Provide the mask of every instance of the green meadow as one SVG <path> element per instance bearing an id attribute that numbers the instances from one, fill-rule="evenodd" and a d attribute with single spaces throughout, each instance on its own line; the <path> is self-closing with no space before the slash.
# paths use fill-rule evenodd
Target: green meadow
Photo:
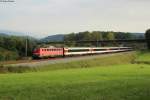
<path id="1" fill-rule="evenodd" d="M 139 52 L 137 57 L 135 61 L 140 62 L 149 62 L 150 64 L 150 52 L 146 51 L 144 52 Z"/>
<path id="2" fill-rule="evenodd" d="M 107 57 L 102 60 L 102 58 L 93 60 L 85 61 L 74 62 L 65 64 L 55 64 L 53 69 L 52 65 L 46 66 L 42 69 L 43 68 L 39 69 L 34 72 L 29 70 L 25 72 L 19 73 L 6 73 L 0 74 L 0 100 L 150 100 L 150 65 L 144 63 L 136 64 L 136 60 L 140 60 L 141 59 L 150 53 L 136 54 L 132 52 L 131 54 L 121 55 L 117 56 Z M 148 59 L 150 58 L 149 55 Z"/>

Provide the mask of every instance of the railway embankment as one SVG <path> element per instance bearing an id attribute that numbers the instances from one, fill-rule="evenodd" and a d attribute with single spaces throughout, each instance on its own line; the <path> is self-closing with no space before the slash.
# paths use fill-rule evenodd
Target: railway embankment
<path id="1" fill-rule="evenodd" d="M 0 73 L 19 73 L 28 72 L 39 71 L 56 70 L 62 69 L 79 68 L 85 68 L 101 66 L 101 67 L 104 66 L 106 67 L 112 65 L 118 65 L 129 64 L 133 63 L 136 57 L 136 52 L 121 52 L 123 53 L 107 54 L 91 56 L 76 57 L 60 59 L 51 60 L 35 62 L 25 63 L 18 64 L 12 65 L 0 66 Z"/>

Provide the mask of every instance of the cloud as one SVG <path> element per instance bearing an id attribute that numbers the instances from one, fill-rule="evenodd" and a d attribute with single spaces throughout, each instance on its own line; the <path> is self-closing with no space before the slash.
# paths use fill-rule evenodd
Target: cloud
<path id="1" fill-rule="evenodd" d="M 0 29 L 5 29 L 19 31 L 35 33 L 31 35 L 40 36 L 38 37 L 59 33 L 67 33 L 74 32 L 83 31 L 90 30 L 88 31 L 97 30 L 108 30 L 121 31 L 142 32 L 146 30 L 150 24 L 150 18 L 149 20 L 150 14 L 148 10 L 150 7 L 149 5 L 150 3 L 148 0 L 94 0 L 15 0 L 17 1 L 13 4 L 3 4 L 3 6 L 0 6 L 0 15 L 1 13 L 0 22 Z"/>

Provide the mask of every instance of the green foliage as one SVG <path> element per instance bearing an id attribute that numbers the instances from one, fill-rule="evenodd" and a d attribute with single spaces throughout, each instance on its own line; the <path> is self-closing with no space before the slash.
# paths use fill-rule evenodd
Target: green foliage
<path id="1" fill-rule="evenodd" d="M 87 43 L 81 44 L 82 43 L 78 44 L 74 42 L 78 41 L 93 41 L 108 40 L 116 40 L 129 39 L 133 39 L 144 38 L 142 37 L 138 37 L 135 35 L 131 33 L 117 32 L 109 31 L 111 32 L 107 31 L 109 32 L 95 31 L 91 32 L 85 31 L 86 32 L 73 33 L 66 35 L 65 34 L 64 40 L 66 45 L 71 46 L 99 46 L 104 44 L 98 44 L 98 42 L 93 43 L 89 43 L 85 44 Z M 113 42 L 113 46 L 116 46 L 115 42 L 114 44 Z"/>
<path id="2" fill-rule="evenodd" d="M 0 61 L 7 60 L 11 60 L 15 59 L 14 60 L 18 58 L 19 57 L 24 57 L 25 55 L 25 42 L 27 38 L 28 38 L 28 53 L 30 57 L 32 54 L 32 50 L 35 48 L 36 44 L 36 40 L 32 38 L 28 37 L 10 36 L 0 36 L 0 48 L 1 46 L 0 51 L 1 51 L 0 56 Z"/>
<path id="3" fill-rule="evenodd" d="M 20 56 L 15 52 L 11 51 L 1 48 L 0 49 L 0 61 L 14 60 L 15 60 Z"/>
<path id="4" fill-rule="evenodd" d="M 115 40 L 115 38 L 114 33 L 110 32 L 107 34 L 107 40 Z"/>
<path id="5" fill-rule="evenodd" d="M 148 29 L 145 34 L 145 35 L 147 42 L 148 49 L 150 50 L 150 29 Z"/>
<path id="6" fill-rule="evenodd" d="M 150 52 L 148 51 L 140 51 L 138 54 L 136 60 L 135 58 L 135 63 L 148 64 L 150 64 Z"/>

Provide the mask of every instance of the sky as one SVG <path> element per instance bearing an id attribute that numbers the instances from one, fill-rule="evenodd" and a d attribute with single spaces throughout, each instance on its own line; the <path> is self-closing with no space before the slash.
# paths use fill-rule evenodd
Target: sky
<path id="1" fill-rule="evenodd" d="M 150 0 L 13 0 L 16 2 L 1 2 L 1 0 L 0 1 L 0 30 L 8 30 L 12 31 L 23 32 L 28 35 L 30 35 L 36 37 L 43 37 L 56 34 L 67 34 L 72 32 L 91 31 L 111 31 L 134 32 L 142 32 L 144 33 L 149 27 L 150 29 Z"/>

